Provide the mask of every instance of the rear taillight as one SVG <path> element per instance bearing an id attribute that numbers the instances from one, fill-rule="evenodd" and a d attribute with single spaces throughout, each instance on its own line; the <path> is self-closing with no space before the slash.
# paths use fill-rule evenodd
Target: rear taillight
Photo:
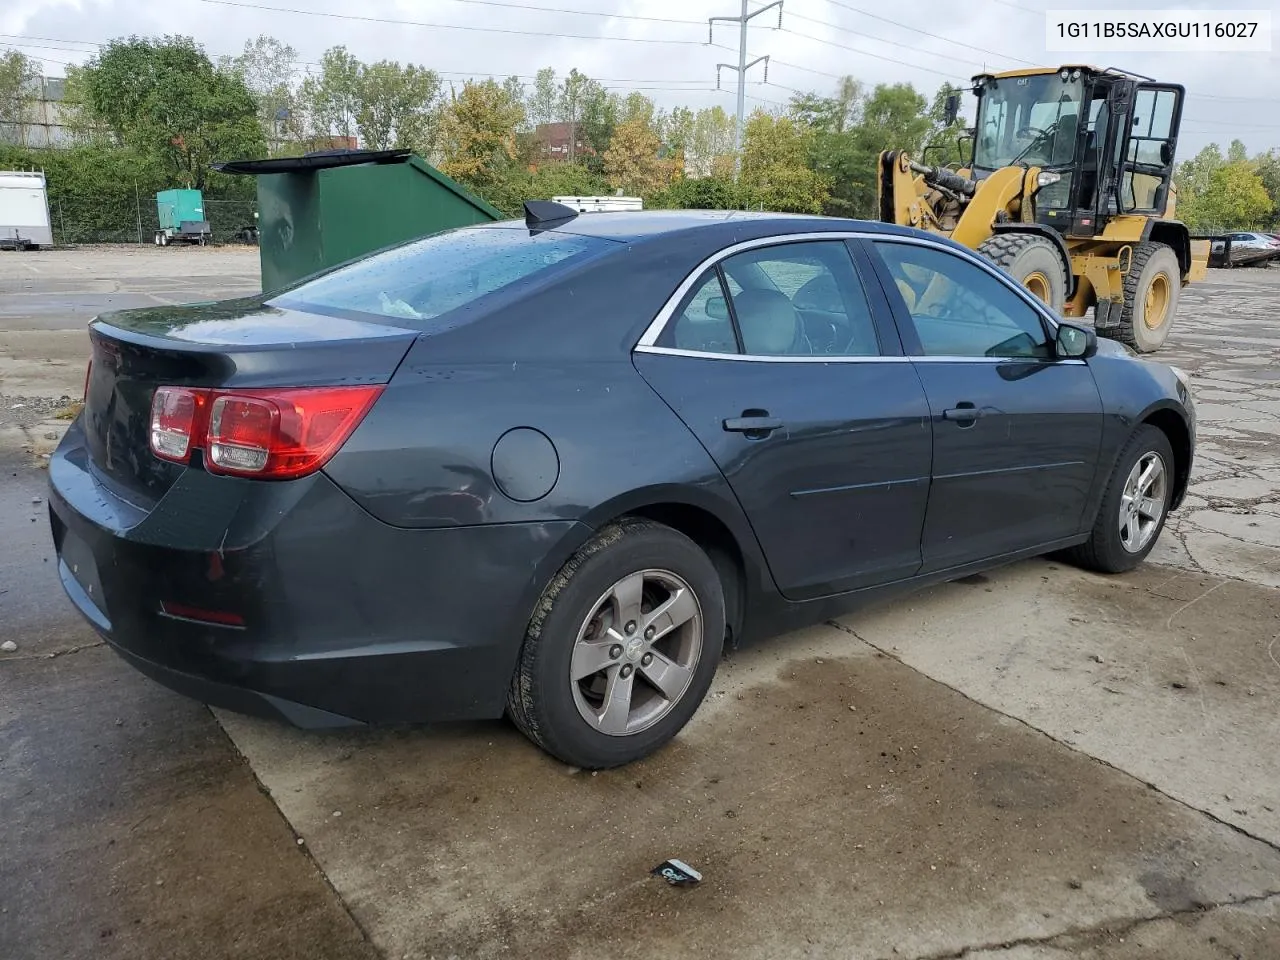
<path id="1" fill-rule="evenodd" d="M 92 359 L 90 359 L 87 365 L 82 400 L 87 403 L 89 386 L 92 370 Z"/>
<path id="2" fill-rule="evenodd" d="M 186 464 L 194 450 L 203 449 L 206 469 L 215 473 L 273 479 L 297 478 L 320 469 L 352 433 L 382 391 L 382 385 L 368 386 L 289 388 L 232 391 L 179 387 L 159 387 L 152 402 L 151 450 L 159 458 Z"/>
<path id="3" fill-rule="evenodd" d="M 208 391 L 176 387 L 159 387 L 153 397 L 151 411 L 150 445 L 153 452 L 163 459 L 181 463 L 187 462 L 193 449 L 200 445 L 198 437 L 202 434 L 203 414 Z"/>

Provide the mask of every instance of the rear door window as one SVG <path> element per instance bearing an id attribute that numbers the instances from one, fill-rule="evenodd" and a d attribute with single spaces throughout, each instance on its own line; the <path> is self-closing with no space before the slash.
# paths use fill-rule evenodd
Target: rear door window
<path id="1" fill-rule="evenodd" d="M 272 304 L 315 312 L 391 321 L 397 326 L 428 331 L 436 327 L 433 321 L 445 314 L 518 283 L 567 268 L 616 245 L 611 241 L 550 231 L 531 236 L 525 228 L 475 227 L 444 232 L 389 249 L 307 281 L 273 299 Z"/>

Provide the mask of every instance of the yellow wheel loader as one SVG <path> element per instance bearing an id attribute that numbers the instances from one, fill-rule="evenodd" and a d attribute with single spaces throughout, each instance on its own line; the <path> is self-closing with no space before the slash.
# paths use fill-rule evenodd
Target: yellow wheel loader
<path id="1" fill-rule="evenodd" d="M 1070 65 L 977 75 L 972 81 L 978 104 L 969 166 L 956 169 L 917 162 L 901 151 L 885 151 L 879 158 L 878 196 L 880 220 L 948 235 L 999 265 L 1062 316 L 1080 319 L 1092 308 L 1098 334 L 1123 341 L 1141 353 L 1154 351 L 1164 343 L 1174 319 L 1181 288 L 1206 276 L 1209 241 L 1193 241 L 1185 225 L 1175 219 L 1176 187 L 1171 183 L 1185 88 L 1115 69 Z M 961 104 L 957 94 L 947 101 L 948 122 L 953 122 Z"/>

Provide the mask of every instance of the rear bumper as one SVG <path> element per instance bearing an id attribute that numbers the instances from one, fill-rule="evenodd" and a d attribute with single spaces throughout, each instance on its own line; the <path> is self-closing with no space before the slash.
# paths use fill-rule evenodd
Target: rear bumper
<path id="1" fill-rule="evenodd" d="M 134 667 L 165 685 L 200 700 L 240 712 L 277 717 L 305 727 L 499 717 L 528 619 L 542 585 L 588 533 L 574 521 L 407 530 L 375 520 L 323 474 L 284 484 L 216 477 L 189 468 L 149 512 L 130 505 L 96 480 L 78 424 L 70 429 L 50 463 L 50 520 L 65 592 L 98 633 Z M 240 624 L 219 625 L 172 614 L 193 609 L 241 618 Z"/>

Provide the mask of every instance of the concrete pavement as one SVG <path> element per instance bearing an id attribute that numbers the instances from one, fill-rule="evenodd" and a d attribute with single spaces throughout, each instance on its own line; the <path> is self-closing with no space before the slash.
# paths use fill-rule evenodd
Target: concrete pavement
<path id="1" fill-rule="evenodd" d="M 1154 960 L 1280 957 L 1280 782 L 1275 705 L 1280 679 L 1280 377 L 1280 337 L 1268 319 L 1280 293 L 1280 269 L 1221 272 L 1187 292 L 1169 348 L 1159 356 L 1192 371 L 1200 404 L 1202 447 L 1188 508 L 1175 518 L 1154 562 L 1126 577 L 1099 578 L 1049 559 L 1014 565 L 766 643 L 729 658 L 697 718 L 669 749 L 633 767 L 590 776 L 542 756 L 504 723 L 321 734 L 209 711 L 141 678 L 103 649 L 64 603 L 51 566 L 38 457 L 58 398 L 79 392 L 83 326 L 29 310 L 0 321 L 0 634 L 20 646 L 0 662 L 0 957 L 478 957 L 678 956 Z M 194 299 L 204 283 L 240 292 L 247 252 L 180 251 L 184 282 L 152 276 L 177 267 L 172 250 L 132 252 L 112 297 L 173 283 Z M 670 888 L 647 871 L 670 855 L 692 862 L 707 878 L 696 888 Z M 42 330 L 59 336 L 63 368 L 22 352 Z M 110 255 L 91 252 L 85 275 L 114 269 Z M 58 297 L 88 288 L 74 276 L 52 289 Z M 90 290 L 76 309 L 99 309 Z"/>

